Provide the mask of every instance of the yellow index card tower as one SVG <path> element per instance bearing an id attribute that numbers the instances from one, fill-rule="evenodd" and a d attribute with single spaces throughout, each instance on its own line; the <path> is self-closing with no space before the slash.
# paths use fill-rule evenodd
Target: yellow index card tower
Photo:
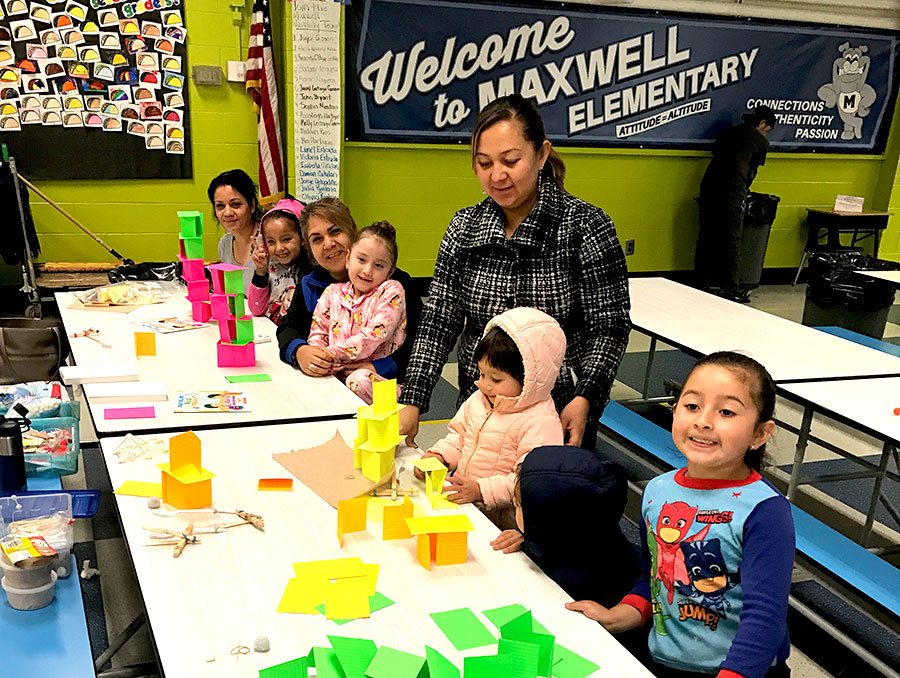
<path id="1" fill-rule="evenodd" d="M 212 503 L 211 479 L 216 475 L 201 467 L 201 441 L 191 430 L 169 439 L 169 463 L 157 464 L 161 471 L 162 501 L 178 509 L 193 509 L 209 507 Z"/>
<path id="2" fill-rule="evenodd" d="M 466 563 L 467 557 L 467 532 L 475 529 L 467 515 L 462 514 L 434 516 L 406 518 L 405 521 L 411 534 L 417 537 L 417 560 L 424 569 L 430 570 L 432 561 L 438 566 Z"/>
<path id="3" fill-rule="evenodd" d="M 405 438 L 399 434 L 399 411 L 404 407 L 396 402 L 396 379 L 373 383 L 373 404 L 359 409 L 357 414 L 358 424 L 357 436 L 354 440 L 354 467 L 362 470 L 363 476 L 374 482 L 378 482 L 391 472 L 397 445 Z"/>

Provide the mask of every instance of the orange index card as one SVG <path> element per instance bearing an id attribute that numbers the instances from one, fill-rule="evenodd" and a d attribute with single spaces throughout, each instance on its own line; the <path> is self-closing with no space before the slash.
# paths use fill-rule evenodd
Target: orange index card
<path id="1" fill-rule="evenodd" d="M 136 357 L 147 356 L 156 356 L 156 334 L 153 332 L 134 332 L 135 352 Z"/>
<path id="2" fill-rule="evenodd" d="M 368 589 L 368 576 L 358 576 L 337 579 L 329 583 L 325 600 L 325 616 L 329 619 L 356 619 L 370 616 Z"/>
<path id="3" fill-rule="evenodd" d="M 412 535 L 405 521 L 406 518 L 412 518 L 414 515 L 414 505 L 408 495 L 406 495 L 402 504 L 398 505 L 385 506 L 382 512 L 383 531 L 382 536 L 383 540 L 409 539 Z"/>
<path id="4" fill-rule="evenodd" d="M 364 496 L 353 499 L 344 500 L 338 502 L 337 516 L 337 534 L 340 546 L 343 546 L 343 538 L 344 534 L 366 530 L 367 506 L 368 498 Z M 334 617 L 337 618 L 350 618 L 348 617 Z"/>
<path id="5" fill-rule="evenodd" d="M 293 479 L 289 478 L 263 478 L 258 480 L 257 490 L 268 491 L 291 491 L 293 487 Z"/>
<path id="6" fill-rule="evenodd" d="M 324 600 L 324 590 L 319 591 L 314 587 L 310 587 L 307 582 L 298 578 L 292 578 L 288 582 L 276 612 L 302 614 L 319 614 L 314 606 L 322 604 Z"/>
<path id="7" fill-rule="evenodd" d="M 114 493 L 116 494 L 143 497 L 151 497 L 162 498 L 162 488 L 161 483 L 146 482 L 129 480 L 122 484 Z"/>
<path id="8" fill-rule="evenodd" d="M 416 557 L 421 566 L 427 570 L 431 570 L 431 563 L 432 559 L 431 552 L 432 535 L 424 534 L 419 534 L 417 538 L 417 548 Z"/>
<path id="9" fill-rule="evenodd" d="M 439 566 L 465 563 L 467 559 L 467 532 L 455 532 L 436 535 L 436 549 L 435 564 Z"/>

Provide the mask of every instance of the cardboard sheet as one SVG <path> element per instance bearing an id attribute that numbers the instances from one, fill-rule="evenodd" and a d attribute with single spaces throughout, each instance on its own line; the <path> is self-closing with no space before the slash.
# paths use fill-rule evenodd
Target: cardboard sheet
<path id="1" fill-rule="evenodd" d="M 325 443 L 313 448 L 273 454 L 273 458 L 297 478 L 336 509 L 339 501 L 358 497 L 390 483 L 390 473 L 376 483 L 365 478 L 360 471 L 353 466 L 353 451 L 337 432 L 332 439 Z"/>

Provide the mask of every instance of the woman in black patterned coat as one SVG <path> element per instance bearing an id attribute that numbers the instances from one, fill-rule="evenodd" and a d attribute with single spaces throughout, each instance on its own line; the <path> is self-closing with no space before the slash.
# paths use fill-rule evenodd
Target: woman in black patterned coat
<path id="1" fill-rule="evenodd" d="M 457 211 L 446 232 L 440 247 L 428 299 L 411 356 L 400 401 L 408 405 L 401 413 L 401 431 L 413 438 L 417 432 L 419 413 L 428 407 L 431 394 L 456 339 L 461 335 L 458 351 L 460 404 L 474 391 L 479 371 L 471 356 L 487 322 L 497 314 L 517 306 L 535 307 L 554 317 L 564 329 L 569 347 L 553 393 L 569 445 L 592 444 L 596 421 L 608 401 L 610 389 L 626 346 L 630 325 L 626 262 L 611 219 L 601 210 L 564 191 L 565 166 L 545 136 L 543 123 L 535 105 L 517 94 L 496 99 L 479 113 L 472 135 L 473 168 L 487 196 L 480 204 Z"/>

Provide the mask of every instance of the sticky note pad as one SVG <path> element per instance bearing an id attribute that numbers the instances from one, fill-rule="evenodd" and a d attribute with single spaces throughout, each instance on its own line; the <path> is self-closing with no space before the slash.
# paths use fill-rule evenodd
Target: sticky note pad
<path id="1" fill-rule="evenodd" d="M 554 663 L 552 667 L 552 675 L 556 678 L 585 678 L 595 672 L 599 666 L 579 655 L 556 643 L 554 650 Z"/>
<path id="2" fill-rule="evenodd" d="M 135 419 L 141 419 L 156 418 L 155 408 L 151 406 L 144 407 L 118 408 L 104 408 L 104 420 Z"/>
<path id="3" fill-rule="evenodd" d="M 272 381 L 271 376 L 266 374 L 250 374 L 246 375 L 232 375 L 226 376 L 226 380 L 230 383 L 239 383 L 262 382 Z"/>
<path id="4" fill-rule="evenodd" d="M 134 332 L 135 350 L 135 354 L 137 357 L 144 356 L 156 356 L 156 334 L 153 332 Z"/>
<path id="5" fill-rule="evenodd" d="M 388 647 L 382 645 L 379 649 L 364 673 L 369 678 L 417 678 L 425 664 L 425 657 L 414 655 Z"/>
<path id="6" fill-rule="evenodd" d="M 293 478 L 263 478 L 265 479 L 258 479 L 257 490 L 266 491 L 288 491 L 292 490 L 293 484 Z"/>
<path id="7" fill-rule="evenodd" d="M 452 644 L 459 651 L 494 644 L 496 640 L 492 633 L 485 627 L 474 613 L 468 607 L 444 612 L 432 613 L 430 616 Z"/>
<path id="8" fill-rule="evenodd" d="M 162 490 L 161 483 L 144 482 L 129 480 L 124 483 L 114 492 L 115 494 L 145 497 L 153 497 L 162 498 Z"/>

